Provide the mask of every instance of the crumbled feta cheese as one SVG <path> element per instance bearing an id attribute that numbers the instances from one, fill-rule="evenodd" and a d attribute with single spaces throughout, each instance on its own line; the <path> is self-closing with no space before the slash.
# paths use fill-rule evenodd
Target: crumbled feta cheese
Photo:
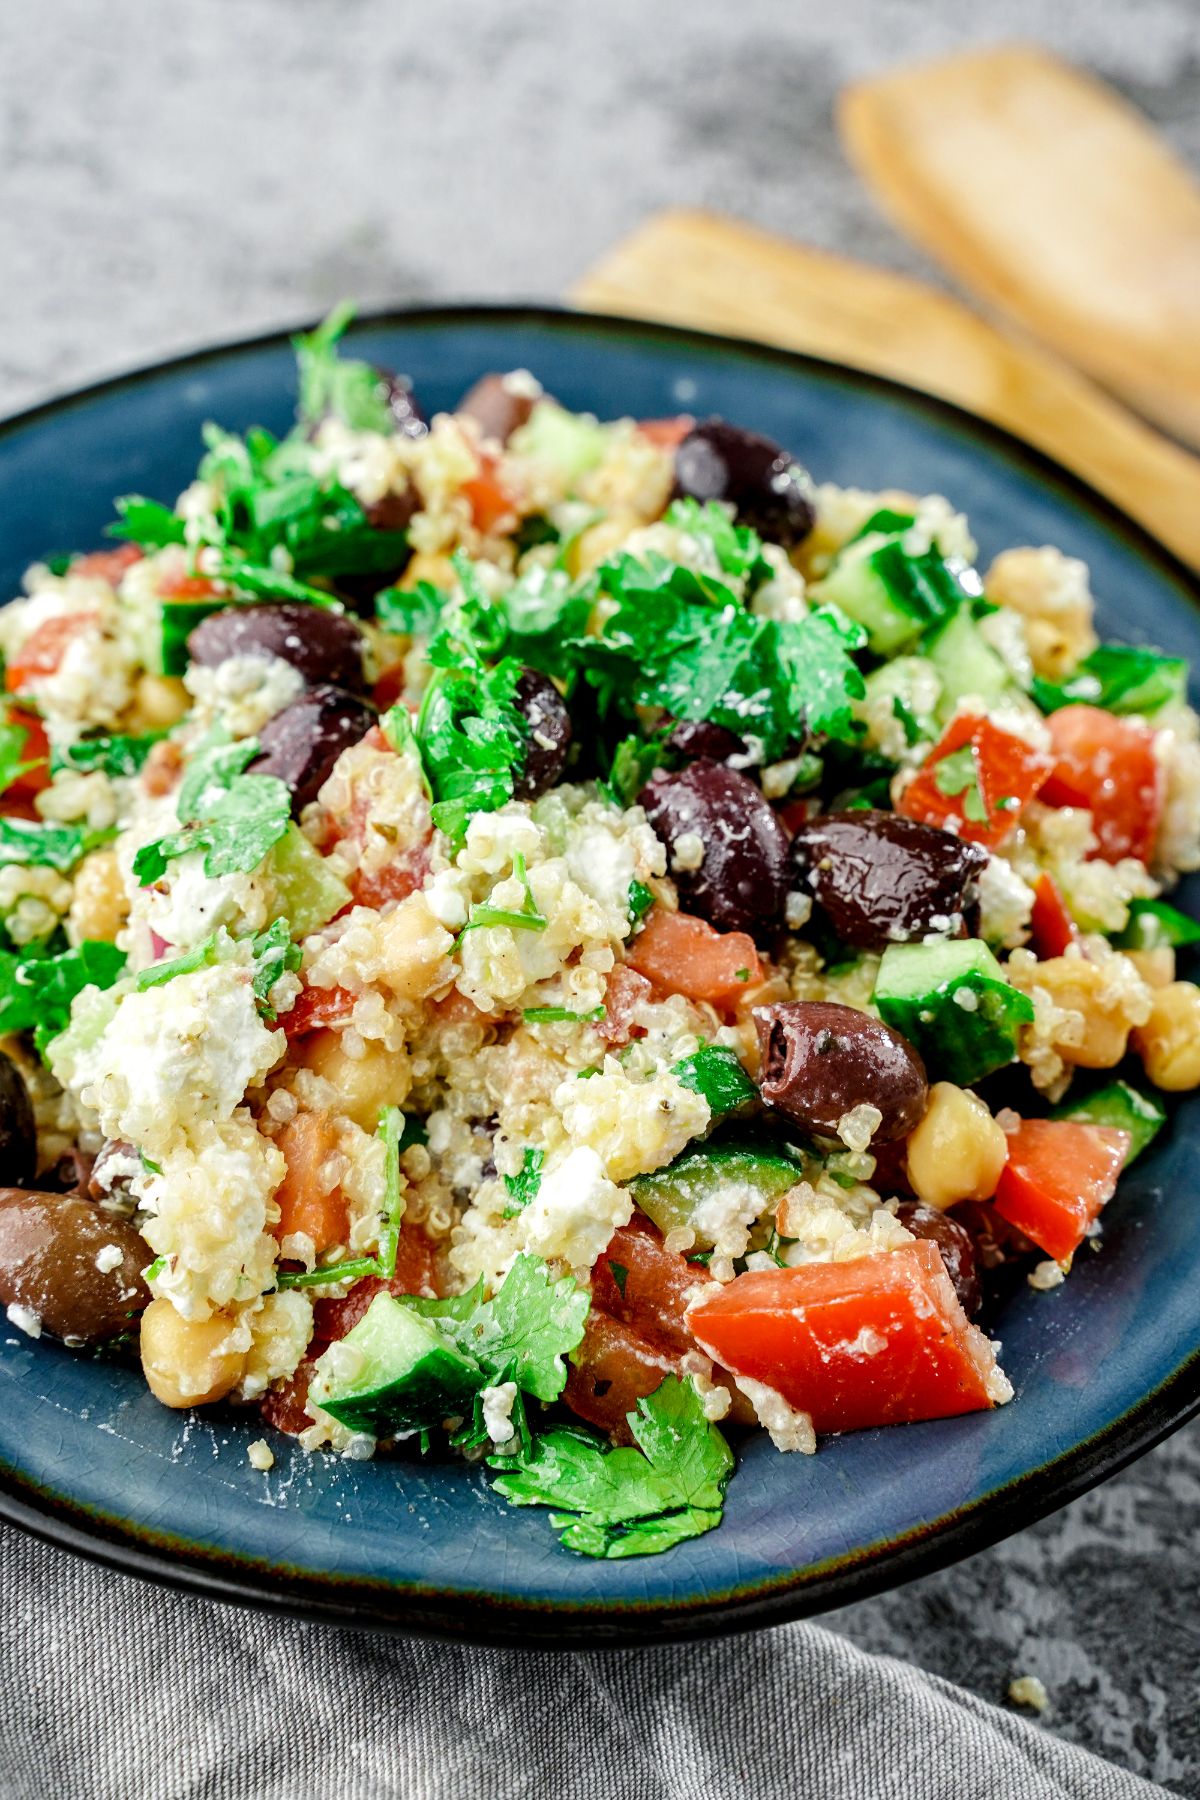
<path id="1" fill-rule="evenodd" d="M 108 1244 L 103 1246 L 98 1250 L 94 1259 L 94 1265 L 98 1272 L 105 1274 L 109 1273 L 121 1266 L 123 1259 L 123 1252 L 117 1244 Z"/>
<path id="2" fill-rule="evenodd" d="M 562 1163 L 543 1176 L 537 1195 L 521 1215 L 526 1250 L 545 1259 L 558 1259 L 578 1270 L 589 1270 L 608 1244 L 615 1229 L 628 1223 L 633 1211 L 632 1197 L 608 1178 L 599 1155 L 589 1147 L 574 1148 Z"/>
<path id="3" fill-rule="evenodd" d="M 1052 1259 L 1047 1259 L 1039 1262 L 1027 1276 L 1028 1285 L 1038 1291 L 1049 1291 L 1062 1284 L 1065 1278 L 1065 1272 L 1060 1263 Z"/>
<path id="4" fill-rule="evenodd" d="M 797 891 L 793 890 L 787 893 L 785 903 L 785 922 L 789 930 L 799 931 L 809 922 L 813 909 L 813 901 L 811 897 Z"/>
<path id="5" fill-rule="evenodd" d="M 247 1449 L 247 1457 L 252 1466 L 258 1471 L 267 1472 L 274 1466 L 275 1459 L 272 1450 L 264 1439 L 257 1439 L 250 1443 Z"/>
<path id="6" fill-rule="evenodd" d="M 598 1154 L 610 1178 L 619 1182 L 662 1167 L 708 1127 L 711 1112 L 704 1098 L 685 1087 L 669 1068 L 648 1079 L 636 1080 L 610 1055 L 598 1073 L 583 1082 L 573 1077 L 557 1086 L 552 1098 L 566 1136 L 574 1145 L 585 1145 Z"/>
<path id="7" fill-rule="evenodd" d="M 185 685 L 196 700 L 201 721 L 218 718 L 236 738 L 255 736 L 266 723 L 304 691 L 304 679 L 292 664 L 265 651 L 234 656 L 212 666 L 193 663 L 184 676 Z"/>
<path id="8" fill-rule="evenodd" d="M 40 1317 L 32 1308 L 16 1302 L 7 1305 L 6 1314 L 8 1321 L 28 1336 L 37 1340 L 42 1334 L 42 1322 Z"/>
<path id="9" fill-rule="evenodd" d="M 1016 948 L 1027 940 L 1034 899 L 1033 889 L 1002 856 L 990 855 L 978 879 L 977 896 L 980 912 L 980 934 L 989 944 L 1006 948 Z"/>
<path id="10" fill-rule="evenodd" d="M 483 1424 L 493 1444 L 498 1450 L 511 1443 L 517 1434 L 511 1415 L 517 1397 L 518 1389 L 515 1381 L 509 1381 L 493 1386 L 485 1387 L 480 1394 Z"/>
<path id="11" fill-rule="evenodd" d="M 672 851 L 672 868 L 682 872 L 691 872 L 700 869 L 704 861 L 705 853 L 705 845 L 698 832 L 685 831 L 675 838 Z"/>

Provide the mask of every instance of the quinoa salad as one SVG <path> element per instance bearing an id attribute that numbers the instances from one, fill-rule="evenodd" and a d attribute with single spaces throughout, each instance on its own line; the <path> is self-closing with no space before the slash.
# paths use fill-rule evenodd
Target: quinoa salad
<path id="1" fill-rule="evenodd" d="M 1161 1095 L 1200 1086 L 1200 991 L 1175 969 L 1200 929 L 1162 896 L 1200 861 L 1200 729 L 1178 656 L 1097 638 L 1087 567 L 1050 546 L 1013 546 L 982 566 L 966 520 L 945 497 L 822 486 L 778 444 L 721 417 L 605 421 L 567 409 L 527 371 L 482 375 L 453 412 L 427 417 L 410 382 L 344 353 L 347 307 L 296 342 L 300 402 L 288 436 L 207 426 L 197 478 L 179 498 L 121 497 L 107 548 L 46 559 L 0 614 L 0 1301 L 13 1328 L 140 1371 L 165 1407 L 230 1406 L 252 1423 L 251 1464 L 268 1470 L 283 1433 L 318 1455 L 453 1458 L 486 1466 L 497 1504 L 543 1507 L 567 1550 L 601 1558 L 658 1552 L 718 1526 L 738 1444 L 759 1430 L 782 1452 L 814 1453 L 824 1434 L 951 1417 L 1013 1400 L 993 1335 L 1017 1283 L 1050 1291 L 1094 1250 L 1123 1172 L 1167 1122 Z"/>

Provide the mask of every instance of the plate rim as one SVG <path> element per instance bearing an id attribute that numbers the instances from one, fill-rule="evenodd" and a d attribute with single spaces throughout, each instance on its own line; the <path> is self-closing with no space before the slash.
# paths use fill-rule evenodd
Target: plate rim
<path id="1" fill-rule="evenodd" d="M 395 1582 L 374 1584 L 330 1575 L 297 1578 L 281 1566 L 192 1547 L 166 1550 L 167 1534 L 140 1534 L 60 1495 L 45 1494 L 16 1471 L 0 1470 L 0 1520 L 101 1566 L 203 1598 L 325 1624 L 527 1649 L 596 1649 L 726 1635 L 822 1613 L 901 1585 L 980 1552 L 1078 1498 L 1136 1460 L 1200 1413 L 1200 1351 L 1198 1346 L 1163 1382 L 1110 1422 L 1060 1455 L 904 1535 L 804 1569 L 786 1571 L 748 1591 L 722 1590 L 690 1601 L 650 1600 L 643 1607 L 608 1601 L 533 1601 L 478 1592 L 458 1594 Z M 650 337 L 843 379 L 858 388 L 899 399 L 976 436 L 1053 482 L 1119 534 L 1200 611 L 1200 576 L 1109 497 L 1020 435 L 935 393 L 844 362 L 743 337 L 625 315 L 516 300 L 377 307 L 358 312 L 350 329 L 481 323 L 546 326 L 582 336 L 597 327 L 612 335 Z M 316 322 L 310 321 L 205 344 L 67 389 L 0 418 L 0 447 L 14 435 L 90 401 L 112 397 L 165 374 L 179 374 L 232 355 L 281 348 Z"/>

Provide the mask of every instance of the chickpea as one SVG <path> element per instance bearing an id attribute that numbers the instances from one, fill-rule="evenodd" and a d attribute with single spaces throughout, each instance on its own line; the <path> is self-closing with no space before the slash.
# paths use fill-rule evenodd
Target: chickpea
<path id="1" fill-rule="evenodd" d="M 426 581 L 446 592 L 453 591 L 458 579 L 457 574 L 449 558 L 445 554 L 419 551 L 409 561 L 401 585 L 407 589 L 415 589 L 419 582 Z"/>
<path id="2" fill-rule="evenodd" d="M 1200 988 L 1187 981 L 1176 981 L 1154 990 L 1152 1011 L 1148 1021 L 1132 1033 L 1132 1044 L 1143 1060 L 1147 1075 L 1156 1086 L 1168 1092 L 1181 1092 L 1200 1086 Z"/>
<path id="3" fill-rule="evenodd" d="M 181 679 L 145 673 L 136 682 L 130 728 L 143 731 L 166 729 L 179 721 L 191 706 L 191 698 Z"/>
<path id="4" fill-rule="evenodd" d="M 166 1298 L 155 1298 L 142 1315 L 140 1344 L 143 1369 L 149 1388 L 163 1405 L 176 1408 L 207 1404 L 227 1394 L 243 1376 L 247 1351 L 230 1347 L 235 1324 L 228 1314 L 215 1314 L 207 1320 L 186 1320 Z"/>
<path id="5" fill-rule="evenodd" d="M 68 918 L 69 933 L 73 942 L 78 943 L 87 940 L 114 942 L 129 913 L 129 902 L 122 879 L 116 854 L 110 850 L 99 850 L 87 855 L 77 870 Z"/>
<path id="6" fill-rule="evenodd" d="M 602 520 L 584 530 L 567 552 L 567 563 L 571 573 L 578 577 L 596 567 L 618 548 L 632 532 L 641 526 L 642 521 L 635 513 L 624 511 Z"/>
<path id="7" fill-rule="evenodd" d="M 405 898 L 381 926 L 386 945 L 382 979 L 402 1000 L 421 1001 L 448 978 L 446 959 L 453 947 L 454 938 L 434 917 L 423 893 L 417 892 Z"/>
<path id="8" fill-rule="evenodd" d="M 1176 956 L 1174 947 L 1170 945 L 1161 945 L 1150 949 L 1140 950 L 1127 950 L 1123 953 L 1135 967 L 1148 986 L 1154 989 L 1165 988 L 1176 980 Z"/>
<path id="9" fill-rule="evenodd" d="M 926 1112 L 907 1140 L 908 1177 L 919 1200 L 933 1209 L 943 1210 L 964 1199 L 982 1201 L 992 1196 L 1007 1158 L 1007 1138 L 984 1102 L 974 1094 L 944 1080 L 931 1087 Z"/>
<path id="10" fill-rule="evenodd" d="M 1095 1069 L 1114 1067 L 1126 1053 L 1129 1030 L 1143 1008 L 1148 991 L 1135 982 L 1133 995 L 1124 991 L 1120 983 L 1113 980 L 1111 963 L 1092 961 L 1077 955 L 1066 955 L 1039 962 L 1030 974 L 1033 984 L 1047 991 L 1056 1006 L 1081 1015 L 1085 1026 L 1078 1042 L 1070 1031 L 1052 1041 L 1054 1050 L 1070 1065 Z"/>
<path id="11" fill-rule="evenodd" d="M 1068 673 L 1097 646 L 1098 640 L 1093 627 L 1093 605 L 1085 565 L 1053 548 L 1019 547 L 1000 553 L 984 578 L 986 597 L 1023 615 L 1026 621 L 1026 638 L 1036 672 L 1053 680 Z"/>
<path id="12" fill-rule="evenodd" d="M 375 1132 L 382 1107 L 389 1104 L 402 1105 L 411 1088 L 411 1072 L 406 1051 L 390 1051 L 378 1040 L 366 1041 L 362 1056 L 352 1056 L 344 1045 L 342 1032 L 326 1029 L 312 1034 L 307 1040 L 303 1060 L 306 1066 L 330 1083 L 338 1092 L 341 1111 L 364 1131 Z"/>

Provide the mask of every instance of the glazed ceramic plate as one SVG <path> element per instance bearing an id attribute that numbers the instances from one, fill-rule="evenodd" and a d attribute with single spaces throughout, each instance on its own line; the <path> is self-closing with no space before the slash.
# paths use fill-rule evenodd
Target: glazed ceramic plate
<path id="1" fill-rule="evenodd" d="M 816 1457 L 779 1456 L 763 1436 L 743 1444 L 720 1530 L 654 1558 L 595 1563 L 560 1549 L 543 1510 L 510 1510 L 490 1491 L 487 1475 L 458 1464 L 309 1458 L 280 1436 L 269 1475 L 250 1467 L 245 1447 L 262 1430 L 254 1417 L 181 1415 L 159 1408 L 135 1371 L 96 1362 L 11 1330 L 0 1334 L 0 1513 L 30 1530 L 116 1566 L 213 1596 L 297 1610 L 313 1617 L 498 1641 L 590 1645 L 736 1629 L 830 1607 L 961 1557 L 1031 1523 L 1143 1451 L 1200 1406 L 1200 1236 L 1194 1227 L 1200 1107 L 1187 1102 L 1107 1212 L 1099 1253 L 1082 1253 L 1067 1285 L 1045 1294 L 1021 1284 L 994 1323 L 1017 1399 L 995 1414 L 861 1433 L 824 1443 Z M 1128 520 L 1036 453 L 949 406 L 838 366 L 681 331 L 556 312 L 470 309 L 399 314 L 366 322 L 352 334 L 355 353 L 410 373 L 427 410 L 449 409 L 479 372 L 528 366 L 565 405 L 609 416 L 719 413 L 780 440 L 821 478 L 849 485 L 943 492 L 968 513 L 985 563 L 1004 545 L 1052 543 L 1090 563 L 1103 631 L 1200 658 L 1200 618 L 1187 574 Z M 100 544 L 114 495 L 137 490 L 170 501 L 193 475 L 203 421 L 286 429 L 293 404 L 292 355 L 284 336 L 199 354 L 50 404 L 0 427 L 0 595 L 16 593 L 23 567 L 44 554 Z"/>

